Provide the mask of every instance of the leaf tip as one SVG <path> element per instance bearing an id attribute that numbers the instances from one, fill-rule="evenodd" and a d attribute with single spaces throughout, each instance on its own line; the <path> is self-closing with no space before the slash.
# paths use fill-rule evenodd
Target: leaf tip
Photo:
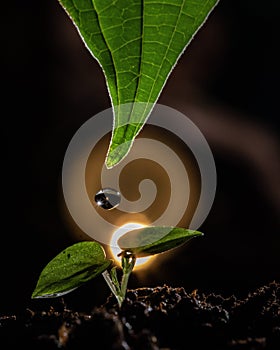
<path id="1" fill-rule="evenodd" d="M 44 298 L 44 294 L 40 293 L 37 289 L 37 288 L 35 289 L 34 290 L 31 295 L 31 299 L 40 299 Z"/>
<path id="2" fill-rule="evenodd" d="M 194 231 L 194 235 L 195 237 L 204 236 L 204 233 L 200 231 Z"/>
<path id="3" fill-rule="evenodd" d="M 107 169 L 111 169 L 120 163 L 127 155 L 128 154 L 133 142 L 133 140 L 131 140 L 122 143 L 116 146 L 117 145 L 112 146 L 112 144 L 109 149 L 105 160 L 105 164 L 107 168 Z"/>
<path id="4" fill-rule="evenodd" d="M 105 165 L 108 170 L 112 169 L 114 166 L 118 164 L 118 162 L 116 162 L 116 160 L 110 155 L 112 154 L 108 154 L 108 156 L 107 156 L 105 161 Z"/>

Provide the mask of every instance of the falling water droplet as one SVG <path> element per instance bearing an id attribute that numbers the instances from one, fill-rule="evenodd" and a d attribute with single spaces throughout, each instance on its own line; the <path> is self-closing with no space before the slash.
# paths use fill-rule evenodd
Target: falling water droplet
<path id="1" fill-rule="evenodd" d="M 115 208 L 120 204 L 121 196 L 119 192 L 111 188 L 104 188 L 96 193 L 94 198 L 97 205 L 102 208 L 108 210 L 114 209 Z"/>

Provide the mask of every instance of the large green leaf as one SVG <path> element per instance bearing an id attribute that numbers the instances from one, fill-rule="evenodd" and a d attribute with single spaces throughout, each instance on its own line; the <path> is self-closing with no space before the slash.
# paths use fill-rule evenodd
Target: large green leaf
<path id="1" fill-rule="evenodd" d="M 110 260 L 106 260 L 104 250 L 100 244 L 96 242 L 86 241 L 77 243 L 67 248 L 60 253 L 49 262 L 42 271 L 40 275 L 35 289 L 32 294 L 32 298 L 47 298 L 60 296 L 70 292 L 86 282 L 92 279 L 106 270 L 111 265 L 112 261 Z"/>
<path id="2" fill-rule="evenodd" d="M 137 257 L 142 257 L 157 254 L 174 248 L 186 243 L 186 242 L 195 237 L 204 235 L 198 231 L 175 227 L 170 227 L 166 226 L 160 227 L 156 226 L 152 226 L 133 230 L 128 232 L 119 238 L 117 243 L 123 251 L 128 251 L 132 253 Z"/>
<path id="3" fill-rule="evenodd" d="M 135 138 L 145 123 L 165 84 L 170 73 L 184 50 L 219 0 L 58 0 L 74 23 L 89 50 L 101 66 L 104 72 L 112 104 L 114 108 L 114 123 L 110 146 L 105 165 L 110 168 L 119 163 L 128 152 Z M 129 104 L 128 108 L 124 105 Z"/>

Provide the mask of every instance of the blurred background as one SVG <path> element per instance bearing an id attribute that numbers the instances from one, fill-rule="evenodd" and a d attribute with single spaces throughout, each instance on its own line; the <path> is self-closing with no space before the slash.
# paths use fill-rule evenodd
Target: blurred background
<path id="1" fill-rule="evenodd" d="M 148 269 L 136 271 L 131 278 L 129 288 L 163 285 L 184 286 L 186 291 L 215 292 L 230 295 L 244 296 L 250 291 L 280 277 L 280 174 L 279 69 L 279 2 L 275 0 L 264 3 L 258 0 L 221 0 L 182 56 L 169 78 L 158 102 L 174 108 L 188 116 L 201 130 L 213 152 L 217 170 L 217 190 L 215 200 L 209 215 L 200 229 L 206 236 L 156 259 Z M 86 49 L 76 30 L 57 0 L 41 1 L 28 0 L 24 2 L 15 0 L 4 13 L 2 34 L 3 102 L 2 119 L 6 125 L 2 128 L 4 162 L 2 170 L 3 176 L 4 209 L 1 250 L 1 296 L 0 311 L 12 312 L 25 305 L 40 304 L 39 300 L 31 301 L 30 297 L 42 268 L 61 250 L 81 239 L 74 235 L 65 219 L 61 183 L 61 172 L 64 155 L 71 138 L 81 125 L 92 116 L 111 106 L 102 69 Z M 85 308 L 104 302 L 109 294 L 109 290 L 101 276 L 65 297 L 70 306 Z"/>

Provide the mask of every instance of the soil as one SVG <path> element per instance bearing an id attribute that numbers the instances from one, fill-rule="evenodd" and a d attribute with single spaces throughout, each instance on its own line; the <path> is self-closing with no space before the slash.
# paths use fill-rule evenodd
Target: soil
<path id="1" fill-rule="evenodd" d="M 58 349 L 81 350 L 93 349 L 128 350 L 182 350 L 186 349 L 245 350 L 257 350 L 261 349 L 272 350 L 280 350 L 280 283 L 274 281 L 248 294 L 244 299 L 238 300 L 234 295 L 227 297 L 213 293 L 209 294 L 199 293 L 196 289 L 188 294 L 184 288 L 175 288 L 165 285 L 152 288 L 139 288 L 127 291 L 127 297 L 121 309 L 118 308 L 115 298 L 111 295 L 103 305 L 96 307 L 90 312 L 84 312 L 68 309 L 63 298 L 53 299 L 51 306 L 47 309 L 34 310 L 27 307 L 17 314 L 7 315 L 0 315 L 0 348 L 4 350 L 24 348 L 46 350 Z"/>

